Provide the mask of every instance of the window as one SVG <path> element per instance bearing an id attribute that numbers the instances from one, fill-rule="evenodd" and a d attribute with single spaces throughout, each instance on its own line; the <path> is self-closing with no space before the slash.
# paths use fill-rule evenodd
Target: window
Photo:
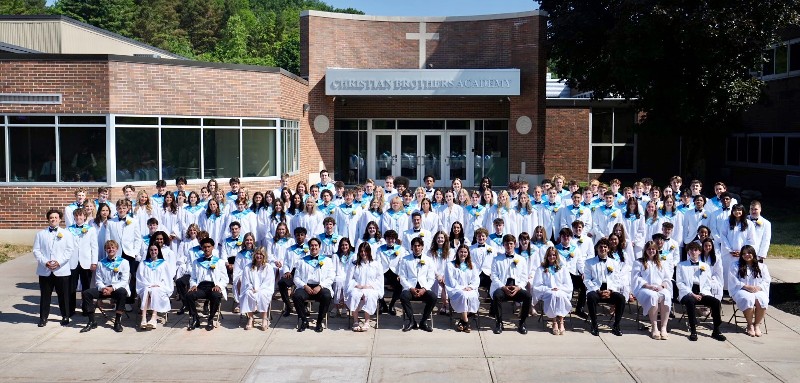
<path id="1" fill-rule="evenodd" d="M 116 128 L 116 178 L 117 182 L 133 181 L 155 181 L 159 179 L 158 164 L 158 129 L 154 128 Z"/>
<path id="2" fill-rule="evenodd" d="M 190 179 L 200 179 L 200 138 L 201 132 L 200 128 L 161 128 L 161 150 L 162 160 L 161 169 L 162 173 L 160 179 L 173 180 L 180 176 Z"/>
<path id="3" fill-rule="evenodd" d="M 800 136 L 796 134 L 751 134 L 747 135 L 739 134 L 728 137 L 726 146 L 727 150 L 726 159 L 728 164 L 747 167 L 778 169 L 796 168 L 800 166 Z"/>
<path id="4" fill-rule="evenodd" d="M 277 158 L 273 155 L 276 153 L 276 131 L 263 129 L 259 130 L 255 129 L 244 129 L 242 132 L 243 157 L 242 166 L 243 168 L 242 173 L 243 177 L 263 177 L 276 176 L 276 163 Z"/>
<path id="5" fill-rule="evenodd" d="M 509 151 L 508 144 L 508 120 L 475 120 L 474 153 L 475 157 L 474 168 L 474 178 L 476 182 L 483 177 L 490 177 L 495 185 L 506 185 L 508 181 Z"/>
<path id="6" fill-rule="evenodd" d="M 203 138 L 204 178 L 223 178 L 238 177 L 240 174 L 239 168 L 240 150 L 239 129 L 203 129 Z"/>
<path id="7" fill-rule="evenodd" d="M 795 39 L 790 41 L 780 43 L 774 46 L 770 47 L 764 51 L 764 61 L 761 73 L 762 77 L 768 80 L 800 75 L 800 39 Z"/>
<path id="8" fill-rule="evenodd" d="M 363 184 L 367 178 L 369 162 L 367 158 L 367 120 L 335 120 L 334 129 L 334 142 L 337 143 L 334 148 L 334 166 L 336 178 L 341 180 L 347 184 Z"/>
<path id="9" fill-rule="evenodd" d="M 9 126 L 9 155 L 11 175 L 10 182 L 55 182 L 57 178 L 55 131 L 54 127 L 41 127 Z"/>
<path id="10" fill-rule="evenodd" d="M 103 182 L 107 181 L 106 170 L 106 126 L 95 127 L 74 126 L 59 126 L 60 167 L 60 182 Z M 78 119 L 73 122 L 80 123 Z M 90 123 L 99 121 L 86 121 Z M 64 122 L 63 117 L 60 122 Z"/>
<path id="11" fill-rule="evenodd" d="M 590 120 L 590 172 L 635 172 L 635 163 L 636 149 L 634 129 L 636 122 L 636 112 L 630 109 L 612 108 L 592 108 Z"/>
<path id="12" fill-rule="evenodd" d="M 5 116 L 0 116 L 0 182 L 7 181 L 6 176 L 6 168 L 5 164 L 6 156 L 6 147 L 5 142 L 6 134 L 6 130 L 4 126 L 5 120 Z"/>
<path id="13" fill-rule="evenodd" d="M 282 162 L 282 173 L 290 173 L 297 172 L 300 168 L 299 164 L 300 160 L 299 155 L 299 121 L 287 120 L 281 120 L 281 140 Z"/>

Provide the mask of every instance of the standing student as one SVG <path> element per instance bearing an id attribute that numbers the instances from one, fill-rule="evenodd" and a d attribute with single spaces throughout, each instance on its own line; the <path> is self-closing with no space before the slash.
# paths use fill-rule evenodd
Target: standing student
<path id="1" fill-rule="evenodd" d="M 772 232 L 771 227 L 771 222 L 761 215 L 762 207 L 760 201 L 755 200 L 750 203 L 750 213 L 748 218 L 753 226 L 753 236 L 754 246 L 759 262 L 762 262 L 768 255 L 771 239 Z"/>
<path id="2" fill-rule="evenodd" d="M 74 315 L 76 307 L 76 296 L 78 281 L 84 290 L 89 287 L 98 262 L 98 246 L 97 231 L 93 226 L 88 223 L 86 213 L 83 208 L 78 208 L 72 211 L 74 224 L 67 227 L 67 229 L 73 237 L 75 242 L 74 251 L 69 261 L 71 272 L 69 293 L 68 298 L 69 314 L 70 318 Z"/>
<path id="3" fill-rule="evenodd" d="M 39 312 L 40 318 L 38 327 L 46 326 L 50 311 L 50 302 L 52 293 L 55 288 L 58 299 L 60 313 L 62 317 L 61 326 L 69 325 L 68 298 L 70 279 L 70 268 L 69 263 L 75 249 L 75 242 L 71 234 L 66 230 L 59 227 L 61 220 L 61 212 L 51 209 L 46 214 L 48 227 L 36 234 L 33 249 L 34 256 L 37 262 L 37 273 L 39 277 L 40 295 L 40 308 Z"/>
<path id="4" fill-rule="evenodd" d="M 140 190 L 137 196 L 137 205 L 132 209 L 133 217 L 139 227 L 140 233 L 146 233 L 148 228 L 147 223 L 151 218 L 158 218 L 157 210 L 163 205 L 163 197 L 162 200 L 162 205 L 158 205 L 158 207 L 154 207 L 151 202 L 151 200 L 146 191 Z"/>
<path id="5" fill-rule="evenodd" d="M 110 196 L 110 188 L 102 186 L 97 189 L 97 197 L 94 201 L 96 205 L 103 203 L 108 204 L 112 212 L 116 211 L 115 205 L 109 200 Z"/>
<path id="6" fill-rule="evenodd" d="M 167 185 L 165 180 L 161 179 L 156 182 L 156 193 L 151 196 L 151 200 L 154 206 L 162 206 L 164 201 L 164 197 L 167 193 Z"/>
<path id="7" fill-rule="evenodd" d="M 86 200 L 86 189 L 80 188 L 74 192 L 75 197 L 75 201 L 66 206 L 64 211 L 64 215 L 65 225 L 68 227 L 74 224 L 74 220 L 73 211 L 79 208 L 82 208 Z"/>

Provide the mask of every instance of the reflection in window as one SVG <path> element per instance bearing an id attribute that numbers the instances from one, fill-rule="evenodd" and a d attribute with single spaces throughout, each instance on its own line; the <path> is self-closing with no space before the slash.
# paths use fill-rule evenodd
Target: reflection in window
<path id="1" fill-rule="evenodd" d="M 59 127 L 60 164 L 61 163 L 60 181 L 69 182 L 106 182 L 106 127 Z M 65 121 L 61 118 L 61 122 Z"/>
<path id="2" fill-rule="evenodd" d="M 242 177 L 261 177 L 276 176 L 276 166 L 274 157 L 276 142 L 276 131 L 272 130 L 264 130 L 246 129 L 242 131 L 243 157 L 243 166 Z"/>
<path id="3" fill-rule="evenodd" d="M 240 145 L 238 129 L 203 129 L 203 143 L 205 178 L 222 178 L 239 177 L 240 173 L 239 161 Z"/>
<path id="4" fill-rule="evenodd" d="M 172 180 L 180 176 L 190 179 L 200 179 L 200 128 L 161 128 L 162 171 L 161 179 Z"/>
<path id="5" fill-rule="evenodd" d="M 116 173 L 117 181 L 155 181 L 159 179 L 158 168 L 158 130 L 154 128 L 117 128 L 115 133 L 116 137 L 116 160 L 117 168 Z"/>
<path id="6" fill-rule="evenodd" d="M 483 132 L 477 131 L 475 134 L 475 168 L 474 179 L 478 180 L 485 176 L 492 178 L 493 184 L 500 185 L 504 185 L 508 183 L 508 167 L 509 163 L 508 142 L 508 132 Z"/>
<path id="7" fill-rule="evenodd" d="M 0 166 L 0 182 L 6 182 L 6 168 L 5 163 L 6 153 L 5 148 L 6 150 L 5 139 L 5 128 L 0 124 Z M 0 123 L 2 125 L 4 117 L 0 115 Z"/>
<path id="8" fill-rule="evenodd" d="M 36 181 L 47 182 L 56 182 L 55 132 L 54 127 L 9 127 L 9 153 L 11 177 L 10 182 L 32 182 Z"/>
<path id="9" fill-rule="evenodd" d="M 336 177 L 349 185 L 360 184 L 366 181 L 367 175 L 367 133 L 355 131 L 335 131 L 334 142 L 338 143 L 334 146 L 335 168 Z"/>
<path id="10" fill-rule="evenodd" d="M 299 121 L 281 120 L 281 129 L 282 127 L 281 138 L 282 164 L 282 173 L 291 173 L 299 171 Z"/>

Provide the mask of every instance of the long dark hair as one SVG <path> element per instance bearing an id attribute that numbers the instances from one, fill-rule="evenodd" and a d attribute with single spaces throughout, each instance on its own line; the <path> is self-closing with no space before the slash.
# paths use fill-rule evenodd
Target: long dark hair
<path id="1" fill-rule="evenodd" d="M 288 209 L 284 209 L 290 214 L 295 215 L 299 213 L 301 211 L 303 211 L 304 206 L 303 199 L 303 195 L 298 193 L 292 194 L 292 198 Z M 296 196 L 300 196 L 300 202 L 299 204 L 295 204 L 294 200 Z"/>
<path id="2" fill-rule="evenodd" d="M 467 250 L 467 257 L 465 258 L 465 262 L 467 265 L 468 269 L 473 269 L 473 265 L 470 252 L 469 247 L 464 244 L 462 244 L 457 248 L 455 256 L 456 254 L 455 259 L 453 263 L 456 268 L 460 268 L 461 262 L 458 256 L 458 252 L 463 248 Z"/>
<path id="3" fill-rule="evenodd" d="M 280 199 L 274 199 L 273 202 L 273 206 L 272 204 L 273 209 L 270 218 L 278 222 L 286 222 L 286 211 L 284 202 Z M 279 203 L 282 208 L 280 212 L 280 214 L 275 208 Z"/>
<path id="4" fill-rule="evenodd" d="M 617 238 L 618 240 L 618 244 L 615 249 L 611 250 L 610 248 L 611 246 L 609 240 L 609 244 L 610 254 L 617 254 L 618 257 L 620 262 L 625 262 L 625 254 L 624 250 L 625 246 L 623 246 L 623 242 L 619 235 L 613 233 L 608 236 L 609 239 L 613 236 Z"/>
<path id="5" fill-rule="evenodd" d="M 108 220 L 112 215 L 112 213 L 108 204 L 104 203 L 99 203 L 96 208 L 96 212 L 94 220 L 94 224 L 98 225 L 103 222 L 102 219 L 101 212 L 103 207 L 105 207 L 109 209 L 109 215 L 106 219 Z"/>
<path id="6" fill-rule="evenodd" d="M 743 232 L 747 230 L 748 224 L 746 217 L 744 213 L 744 206 L 741 204 L 735 204 L 731 209 L 731 213 L 728 219 L 729 221 L 729 227 L 732 231 L 736 227 L 737 223 L 741 223 L 741 231 Z M 739 220 L 737 220 L 733 213 L 734 210 L 739 210 L 743 212 Z"/>
<path id="7" fill-rule="evenodd" d="M 701 249 L 700 260 L 704 262 L 708 263 L 712 266 L 716 264 L 717 258 L 715 253 L 714 240 L 710 237 L 705 239 L 701 243 Z M 704 252 L 705 243 L 711 243 L 711 252 L 707 255 Z M 710 263 L 706 258 L 708 256 Z"/>
<path id="8" fill-rule="evenodd" d="M 263 193 L 259 191 L 257 191 L 253 193 L 252 200 L 253 202 L 251 203 L 250 210 L 255 213 L 257 213 L 260 208 L 265 207 L 266 207 L 265 202 L 265 198 Z M 262 196 L 261 202 L 257 203 L 255 202 L 256 198 L 254 198 L 258 195 Z"/>
<path id="9" fill-rule="evenodd" d="M 455 221 L 451 226 L 449 235 L 448 236 L 450 243 L 451 247 L 452 247 L 455 239 L 459 239 L 459 244 L 464 244 L 465 242 L 465 237 L 464 228 L 462 223 L 458 221 Z M 461 229 L 459 235 L 455 235 L 453 231 L 453 227 L 458 224 Z"/>
<path id="10" fill-rule="evenodd" d="M 363 234 L 362 239 L 363 241 L 367 241 L 374 238 L 378 242 L 382 237 L 380 230 L 380 228 L 376 222 L 374 221 L 369 221 L 367 225 Z M 374 225 L 376 229 L 376 231 L 375 235 L 371 237 L 368 232 L 369 227 Z"/>
<path id="11" fill-rule="evenodd" d="M 341 257 L 345 255 L 349 255 L 349 253 L 347 254 L 342 254 L 342 246 L 346 243 L 348 244 L 349 250 L 351 253 L 354 249 L 354 247 L 351 242 L 349 238 L 345 237 L 343 237 L 339 240 L 338 244 L 337 249 L 335 253 L 338 258 L 341 259 Z"/>
<path id="12" fill-rule="evenodd" d="M 641 214 L 639 210 L 639 206 L 638 202 L 635 197 L 630 197 L 627 201 L 626 203 L 625 218 L 630 218 L 631 214 L 634 214 L 636 218 L 637 219 L 641 217 Z M 634 211 L 635 212 L 631 213 L 629 208 L 627 207 L 631 205 L 631 201 L 633 203 Z"/>
<path id="13" fill-rule="evenodd" d="M 155 244 L 155 240 L 158 235 L 162 236 L 164 240 L 164 246 L 170 247 L 169 246 L 171 245 L 171 241 L 169 236 L 166 232 L 162 231 L 156 231 L 150 238 L 149 240 L 148 247 Z"/>
<path id="14" fill-rule="evenodd" d="M 354 262 L 355 265 L 362 265 L 361 253 L 362 251 L 366 253 L 368 258 L 369 262 L 373 261 L 372 253 L 371 252 L 371 248 L 369 244 L 365 242 L 363 242 L 359 245 L 358 250 L 356 255 L 356 259 Z"/>
<path id="15" fill-rule="evenodd" d="M 216 217 L 220 217 L 221 215 L 221 208 L 218 201 L 212 199 L 208 201 L 206 209 L 206 218 L 209 218 L 212 214 L 216 216 Z M 216 203 L 217 207 L 216 211 L 211 211 L 211 206 L 212 200 L 215 204 Z"/>
<path id="16" fill-rule="evenodd" d="M 756 252 L 753 246 L 748 245 L 744 245 L 741 249 L 739 254 L 740 258 L 738 265 L 738 270 L 737 274 L 739 278 L 745 278 L 747 275 L 747 269 L 749 266 L 752 270 L 754 278 L 761 278 L 762 276 L 759 265 Z M 752 263 L 753 264 L 749 265 L 741 259 L 742 253 L 750 253 L 752 256 Z"/>
<path id="17" fill-rule="evenodd" d="M 170 212 L 174 214 L 176 214 L 178 209 L 177 202 L 177 200 L 174 195 L 171 191 L 167 191 L 164 196 L 164 200 L 162 206 L 164 210 Z M 170 196 L 171 200 L 171 202 L 167 202 L 167 197 Z"/>

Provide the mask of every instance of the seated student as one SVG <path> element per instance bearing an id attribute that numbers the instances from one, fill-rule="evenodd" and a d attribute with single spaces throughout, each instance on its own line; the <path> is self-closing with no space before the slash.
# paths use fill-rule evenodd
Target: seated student
<path id="1" fill-rule="evenodd" d="M 123 312 L 126 298 L 130 295 L 129 285 L 130 271 L 130 267 L 128 261 L 118 255 L 119 249 L 119 244 L 114 240 L 109 240 L 105 243 L 104 248 L 106 255 L 100 262 L 100 266 L 97 268 L 95 276 L 95 287 L 87 288 L 82 292 L 83 312 L 87 314 L 88 318 L 88 322 L 81 332 L 88 332 L 97 327 L 95 320 L 95 300 L 104 297 L 111 297 L 116 303 L 116 312 L 114 324 L 114 331 L 119 332 L 123 332 L 123 327 L 121 321 L 121 316 Z"/>
<path id="2" fill-rule="evenodd" d="M 359 246 L 355 260 L 348 259 L 347 273 L 344 284 L 346 289 L 345 296 L 348 309 L 353 313 L 352 329 L 356 332 L 362 332 L 369 329 L 369 321 L 370 315 L 375 314 L 377 310 L 378 301 L 383 299 L 383 269 L 380 260 L 372 258 L 372 250 L 369 244 L 365 242 Z M 359 323 L 359 313 L 364 310 L 364 324 Z"/>
<path id="3" fill-rule="evenodd" d="M 199 242 L 203 252 L 203 256 L 194 260 L 190 270 L 190 287 L 186 295 L 188 303 L 187 304 L 190 315 L 190 321 L 187 330 L 190 331 L 200 327 L 200 321 L 196 306 L 197 299 L 206 299 L 210 301 L 210 312 L 208 321 L 206 327 L 207 332 L 213 330 L 217 325 L 214 319 L 219 308 L 221 301 L 226 298 L 226 289 L 228 281 L 225 271 L 225 261 L 214 255 L 215 244 L 212 238 L 205 238 Z"/>
<path id="4" fill-rule="evenodd" d="M 256 241 L 255 236 L 251 231 L 243 235 L 242 244 L 238 253 L 236 253 L 232 273 L 232 294 L 234 298 L 234 307 L 232 311 L 234 313 L 240 313 L 239 300 L 239 296 L 241 295 L 242 277 L 245 270 L 252 262 L 253 255 L 256 248 Z"/>
<path id="5" fill-rule="evenodd" d="M 747 327 L 746 331 L 748 335 L 758 337 L 762 335 L 760 327 L 769 303 L 769 294 L 771 278 L 766 264 L 758 262 L 755 248 L 749 245 L 741 247 L 738 260 L 731 265 L 728 275 L 728 285 L 730 294 L 738 309 L 743 312 L 747 322 Z"/>
<path id="6" fill-rule="evenodd" d="M 379 301 L 380 307 L 380 313 L 387 313 L 395 317 L 396 313 L 394 305 L 400 299 L 400 295 L 403 289 L 398 275 L 397 266 L 399 261 L 404 258 L 407 254 L 405 250 L 398 242 L 398 233 L 393 230 L 388 230 L 384 235 L 385 244 L 378 247 L 376 254 L 379 258 L 384 274 L 384 284 L 390 286 L 392 291 L 392 296 L 388 306 L 383 298 Z"/>
<path id="7" fill-rule="evenodd" d="M 588 292 L 587 297 L 589 314 L 591 321 L 591 328 L 590 333 L 595 336 L 599 336 L 599 331 L 597 323 L 597 306 L 600 301 L 614 304 L 614 323 L 612 329 L 612 335 L 621 336 L 620 322 L 623 314 L 626 297 L 620 293 L 622 289 L 621 279 L 622 267 L 614 258 L 610 257 L 610 247 L 608 239 L 602 238 L 595 244 L 595 257 L 586 261 L 584 271 L 584 283 Z"/>
<path id="8" fill-rule="evenodd" d="M 496 256 L 492 259 L 490 296 L 492 297 L 492 312 L 496 313 L 496 323 L 493 333 L 500 334 L 503 330 L 503 315 L 501 302 L 512 301 L 521 303 L 518 326 L 518 333 L 527 334 L 527 329 L 525 323 L 530 312 L 531 296 L 525 288 L 528 281 L 528 268 L 527 261 L 521 256 L 515 253 L 516 239 L 510 234 L 503 237 L 504 253 Z"/>
<path id="9" fill-rule="evenodd" d="M 468 317 L 469 313 L 477 313 L 480 304 L 479 299 L 478 289 L 480 282 L 480 269 L 474 264 L 470 255 L 470 248 L 463 244 L 457 248 L 455 259 L 448 263 L 445 278 L 446 287 L 453 311 L 461 314 L 459 321 L 456 326 L 456 331 L 471 332 Z"/>
<path id="10" fill-rule="evenodd" d="M 411 240 L 411 253 L 398 261 L 397 272 L 403 289 L 400 298 L 404 313 L 405 319 L 402 331 L 406 332 L 418 328 L 428 332 L 434 331 L 427 323 L 438 298 L 432 291 L 435 281 L 435 263 L 430 257 L 424 254 L 424 244 L 422 238 L 417 237 Z M 418 326 L 413 315 L 412 300 L 424 301 L 425 305 L 421 321 Z"/>
<path id="11" fill-rule="evenodd" d="M 309 246 L 306 242 L 307 231 L 304 227 L 299 227 L 294 229 L 294 242 L 287 248 L 283 261 L 283 266 L 281 270 L 282 277 L 277 284 L 281 298 L 284 304 L 284 310 L 282 314 L 284 317 L 288 317 L 292 311 L 289 298 L 289 288 L 294 285 L 294 277 L 297 265 L 309 252 Z M 278 249 L 277 242 L 274 248 Z M 290 242 L 288 239 L 284 246 Z"/>
<path id="12" fill-rule="evenodd" d="M 663 261 L 658 253 L 658 245 L 653 240 L 645 243 L 642 257 L 635 261 L 633 269 L 633 293 L 642 306 L 643 312 L 648 314 L 651 325 L 651 338 L 658 340 L 665 340 L 669 338 L 667 327 L 668 321 L 668 314 L 670 310 L 672 301 L 672 283 L 671 279 L 672 269 L 671 261 Z M 660 331 L 657 325 L 658 315 L 662 318 Z M 663 238 L 659 233 L 653 236 Z"/>
<path id="13" fill-rule="evenodd" d="M 676 273 L 676 280 L 679 290 L 680 302 L 684 305 L 688 319 L 690 330 L 689 341 L 697 341 L 696 322 L 696 305 L 701 304 L 711 309 L 713 321 L 713 331 L 711 337 L 719 341 L 725 341 L 726 337 L 720 332 L 721 318 L 721 305 L 720 300 L 712 295 L 711 279 L 712 275 L 711 268 L 708 264 L 699 260 L 701 249 L 699 243 L 691 242 L 686 246 L 689 259 L 679 263 Z"/>
<path id="14" fill-rule="evenodd" d="M 248 319 L 245 330 L 250 330 L 253 326 L 253 319 L 255 311 L 259 311 L 261 315 L 261 324 L 260 328 L 263 332 L 269 327 L 268 316 L 275 285 L 275 267 L 268 261 L 267 250 L 263 247 L 258 247 L 253 253 L 250 262 L 246 264 L 242 272 L 238 299 L 240 303 L 241 312 L 245 313 Z"/>
<path id="15" fill-rule="evenodd" d="M 753 233 L 754 247 L 760 263 L 767 257 L 771 240 L 771 222 L 761 215 L 762 207 L 760 201 L 755 200 L 750 203 L 750 212 L 748 219 L 754 224 Z"/>
<path id="16" fill-rule="evenodd" d="M 545 253 L 544 260 L 538 267 L 534 269 L 533 285 L 533 289 L 538 300 L 542 300 L 544 313 L 552 322 L 552 333 L 555 335 L 563 335 L 565 331 L 564 322 L 564 316 L 568 315 L 571 309 L 571 301 L 573 289 L 573 284 L 571 274 L 561 263 L 566 259 L 561 257 L 555 247 L 549 247 Z M 569 242 L 569 235 L 565 238 Z M 569 230 L 567 227 L 561 230 Z"/>
<path id="17" fill-rule="evenodd" d="M 53 209 L 47 211 L 46 216 L 49 227 L 40 231 L 36 235 L 33 248 L 33 252 L 38 265 L 36 272 L 39 278 L 40 292 L 40 320 L 37 327 L 46 327 L 50 311 L 50 302 L 53 289 L 55 288 L 58 298 L 60 313 L 62 317 L 61 326 L 69 326 L 69 303 L 70 269 L 69 264 L 75 250 L 75 241 L 68 231 L 59 227 L 61 220 L 61 212 Z"/>
<path id="18" fill-rule="evenodd" d="M 158 312 L 167 312 L 171 309 L 170 296 L 174 290 L 172 278 L 168 263 L 166 262 L 162 253 L 162 249 L 158 244 L 154 243 L 148 246 L 148 252 L 137 272 L 137 284 L 138 294 L 141 300 L 142 319 L 140 328 L 145 329 L 153 329 L 157 327 Z M 150 322 L 146 319 L 148 310 L 152 310 L 152 316 Z"/>
<path id="19" fill-rule="evenodd" d="M 303 332 L 309 327 L 306 309 L 306 302 L 310 300 L 319 302 L 320 306 L 315 331 L 323 332 L 323 321 L 328 312 L 332 299 L 332 286 L 335 276 L 335 270 L 334 261 L 329 257 L 320 254 L 321 244 L 320 239 L 313 238 L 308 241 L 309 254 L 296 261 L 293 281 L 295 288 L 292 298 L 299 319 L 298 332 Z"/>

